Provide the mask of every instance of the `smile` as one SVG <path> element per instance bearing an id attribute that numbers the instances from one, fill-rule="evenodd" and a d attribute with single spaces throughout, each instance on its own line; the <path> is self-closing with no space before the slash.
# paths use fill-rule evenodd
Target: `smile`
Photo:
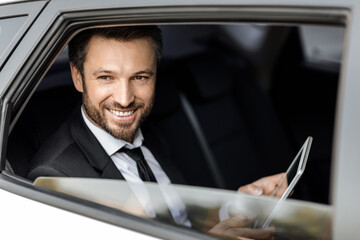
<path id="1" fill-rule="evenodd" d="M 127 111 L 125 112 L 113 110 L 111 108 L 110 112 L 115 115 L 119 117 L 126 117 L 131 116 L 134 112 L 134 110 L 130 111 Z"/>

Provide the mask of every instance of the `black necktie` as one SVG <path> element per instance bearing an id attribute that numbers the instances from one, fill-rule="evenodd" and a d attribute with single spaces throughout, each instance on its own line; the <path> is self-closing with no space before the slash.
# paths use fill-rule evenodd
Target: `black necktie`
<path id="1" fill-rule="evenodd" d="M 119 152 L 123 152 L 126 154 L 136 162 L 138 171 L 140 178 L 144 181 L 153 182 L 157 182 L 155 177 L 153 173 L 145 159 L 141 150 L 140 147 L 132 149 L 128 149 L 124 147 L 124 148 L 120 149 Z M 158 203 L 160 199 L 162 200 L 163 204 L 156 208 L 157 204 L 155 204 L 154 209 L 156 214 L 156 218 L 161 221 L 167 222 L 167 223 L 171 222 L 175 224 L 174 219 L 169 209 L 165 199 L 163 198 L 163 194 L 160 190 L 159 188 L 158 188 L 151 189 L 154 191 L 150 196 L 152 202 L 154 203 Z M 156 197 L 155 200 L 154 198 L 153 200 L 154 193 Z"/>
<path id="2" fill-rule="evenodd" d="M 136 162 L 137 167 L 139 175 L 140 178 L 144 181 L 152 182 L 156 182 L 156 179 L 153 173 L 145 159 L 140 148 L 140 147 L 132 149 L 122 148 L 120 151 L 120 152 L 124 152 L 126 154 Z"/>

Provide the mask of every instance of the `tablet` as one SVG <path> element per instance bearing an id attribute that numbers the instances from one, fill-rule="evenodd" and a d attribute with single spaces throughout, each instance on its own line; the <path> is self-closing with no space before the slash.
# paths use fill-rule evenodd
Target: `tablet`
<path id="1" fill-rule="evenodd" d="M 274 196 L 282 184 L 284 184 L 286 179 L 288 179 L 288 186 L 283 195 L 282 195 L 274 206 L 269 215 L 265 219 L 262 225 L 258 222 L 256 224 L 257 227 L 261 226 L 261 228 L 265 228 L 269 226 L 269 225 L 280 208 L 282 203 L 290 194 L 293 190 L 298 181 L 302 175 L 305 169 L 308 157 L 312 142 L 312 137 L 309 136 L 305 141 L 303 145 L 290 165 L 287 170 L 286 174 L 272 194 Z"/>

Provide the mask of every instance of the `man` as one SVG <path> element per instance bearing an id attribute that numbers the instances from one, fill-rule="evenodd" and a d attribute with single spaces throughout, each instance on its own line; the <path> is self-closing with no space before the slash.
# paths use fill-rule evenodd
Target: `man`
<path id="1" fill-rule="evenodd" d="M 160 30 L 152 25 L 141 27 L 127 27 L 92 29 L 83 31 L 73 38 L 69 44 L 69 56 L 72 78 L 76 89 L 82 93 L 82 106 L 41 148 L 35 157 L 33 166 L 28 175 L 31 180 L 39 176 L 93 177 L 100 178 L 124 179 L 130 182 L 154 181 L 167 184 L 174 183 L 185 183 L 181 176 L 171 163 L 170 156 L 160 137 L 150 126 L 142 124 L 151 111 L 154 99 L 157 62 L 160 60 L 162 43 Z M 239 191 L 260 195 L 270 195 L 282 178 L 284 174 L 279 174 L 261 179 L 253 183 L 240 188 Z M 133 161 L 138 157 L 129 152 L 135 149 L 145 159 L 140 163 Z M 228 229 L 228 223 L 222 224 L 212 232 L 216 234 Z M 283 192 L 283 188 L 278 191 L 279 195 Z"/>

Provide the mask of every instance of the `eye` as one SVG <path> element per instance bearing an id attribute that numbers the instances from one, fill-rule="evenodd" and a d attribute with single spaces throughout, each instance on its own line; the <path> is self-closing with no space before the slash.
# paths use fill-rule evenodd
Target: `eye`
<path id="1" fill-rule="evenodd" d="M 112 78 L 110 76 L 106 75 L 101 75 L 103 76 L 99 76 L 98 79 L 103 80 L 109 80 Z"/>
<path id="2" fill-rule="evenodd" d="M 150 77 L 146 76 L 135 76 L 135 79 L 138 80 L 146 80 Z"/>

